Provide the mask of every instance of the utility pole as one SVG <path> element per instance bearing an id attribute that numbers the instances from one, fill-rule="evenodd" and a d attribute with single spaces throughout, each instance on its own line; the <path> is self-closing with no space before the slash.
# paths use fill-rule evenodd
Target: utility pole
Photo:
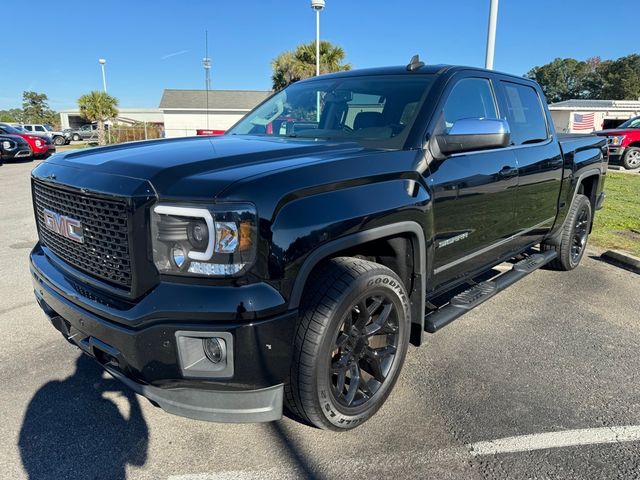
<path id="1" fill-rule="evenodd" d="M 486 49 L 485 68 L 492 70 L 494 62 L 495 41 L 496 33 L 496 28 L 498 12 L 498 6 L 499 0 L 490 0 L 490 8 L 488 28 L 487 44 Z"/>
<path id="2" fill-rule="evenodd" d="M 210 78 L 211 60 L 208 54 L 208 30 L 205 30 L 205 56 L 202 61 L 203 67 L 205 71 L 205 80 L 206 102 L 206 128 L 209 129 L 209 100 Z"/>

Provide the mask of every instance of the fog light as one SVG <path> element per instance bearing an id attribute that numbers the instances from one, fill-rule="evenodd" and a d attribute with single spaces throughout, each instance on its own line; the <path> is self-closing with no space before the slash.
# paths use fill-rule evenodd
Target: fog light
<path id="1" fill-rule="evenodd" d="M 216 337 L 212 337 L 208 338 L 203 338 L 203 346 L 204 352 L 206 356 L 212 363 L 217 364 L 224 360 L 226 356 L 226 348 L 224 340 L 222 340 Z"/>

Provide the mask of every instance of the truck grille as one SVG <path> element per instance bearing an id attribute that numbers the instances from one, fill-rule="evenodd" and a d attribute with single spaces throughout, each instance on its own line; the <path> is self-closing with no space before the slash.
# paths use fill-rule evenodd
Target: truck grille
<path id="1" fill-rule="evenodd" d="M 36 181 L 33 181 L 33 195 L 40 241 L 59 257 L 72 266 L 90 275 L 130 291 L 132 279 L 128 229 L 128 210 L 126 201 L 111 198 L 107 199 L 66 190 Z M 45 224 L 43 212 L 46 209 L 80 221 L 82 225 L 83 243 L 74 241 L 49 229 Z"/>

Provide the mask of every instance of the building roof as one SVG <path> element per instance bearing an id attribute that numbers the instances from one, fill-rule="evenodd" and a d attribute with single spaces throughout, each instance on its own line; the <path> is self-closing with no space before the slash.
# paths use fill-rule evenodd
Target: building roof
<path id="1" fill-rule="evenodd" d="M 208 104 L 210 110 L 240 110 L 247 111 L 252 109 L 270 95 L 271 91 L 239 90 L 210 90 L 208 94 Z M 187 90 L 165 89 L 160 104 L 160 108 L 164 110 L 171 109 L 204 109 L 207 104 L 206 90 Z"/>
<path id="2" fill-rule="evenodd" d="M 549 110 L 587 110 L 592 111 L 603 110 L 607 111 L 612 110 L 616 110 L 633 111 L 640 110 L 640 101 L 626 100 L 596 100 L 574 99 L 554 103 L 549 105 Z"/>

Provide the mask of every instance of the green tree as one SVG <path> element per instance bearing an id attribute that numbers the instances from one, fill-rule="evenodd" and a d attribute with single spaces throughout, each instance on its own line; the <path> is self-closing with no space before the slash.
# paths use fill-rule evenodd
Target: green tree
<path id="1" fill-rule="evenodd" d="M 596 57 L 581 61 L 570 58 L 562 59 L 558 58 L 546 65 L 534 67 L 524 76 L 536 80 L 541 86 L 549 102 L 555 102 L 572 99 L 640 100 L 640 55 L 633 54 L 614 60 L 602 60 Z"/>
<path id="2" fill-rule="evenodd" d="M 24 114 L 22 110 L 17 108 L 6 110 L 0 110 L 0 122 L 17 123 L 26 123 L 25 121 Z"/>
<path id="3" fill-rule="evenodd" d="M 39 93 L 31 91 L 23 91 L 23 102 L 22 107 L 23 117 L 22 121 L 25 123 L 44 123 L 53 124 L 58 123 L 56 117 L 57 117 L 56 113 L 49 108 L 47 95 L 43 93 Z"/>
<path id="4" fill-rule="evenodd" d="M 606 99 L 623 100 L 636 100 L 640 99 L 640 55 L 636 54 L 632 54 L 615 60 L 602 62 L 598 67 L 602 84 L 600 98 Z"/>
<path id="5" fill-rule="evenodd" d="M 550 63 L 532 68 L 525 76 L 534 80 L 539 83 L 548 101 L 553 103 L 570 99 L 598 98 L 600 92 L 598 90 L 601 83 L 599 79 L 598 66 L 601 61 L 597 58 L 581 61 L 570 58 L 557 58 Z"/>
<path id="6" fill-rule="evenodd" d="M 93 122 L 97 121 L 98 139 L 99 145 L 106 145 L 105 132 L 105 122 L 115 118 L 118 114 L 118 100 L 104 92 L 98 91 L 93 91 L 80 97 L 78 100 L 79 109 L 82 116 Z"/>
<path id="7" fill-rule="evenodd" d="M 279 90 L 299 80 L 314 76 L 316 71 L 316 44 L 314 40 L 313 42 L 308 43 L 297 46 L 295 50 L 291 51 L 286 51 L 276 57 L 272 62 L 272 78 L 274 90 Z M 347 70 L 351 70 L 351 65 L 344 62 L 346 55 L 344 49 L 327 41 L 320 41 L 320 70 L 321 74 Z"/>

